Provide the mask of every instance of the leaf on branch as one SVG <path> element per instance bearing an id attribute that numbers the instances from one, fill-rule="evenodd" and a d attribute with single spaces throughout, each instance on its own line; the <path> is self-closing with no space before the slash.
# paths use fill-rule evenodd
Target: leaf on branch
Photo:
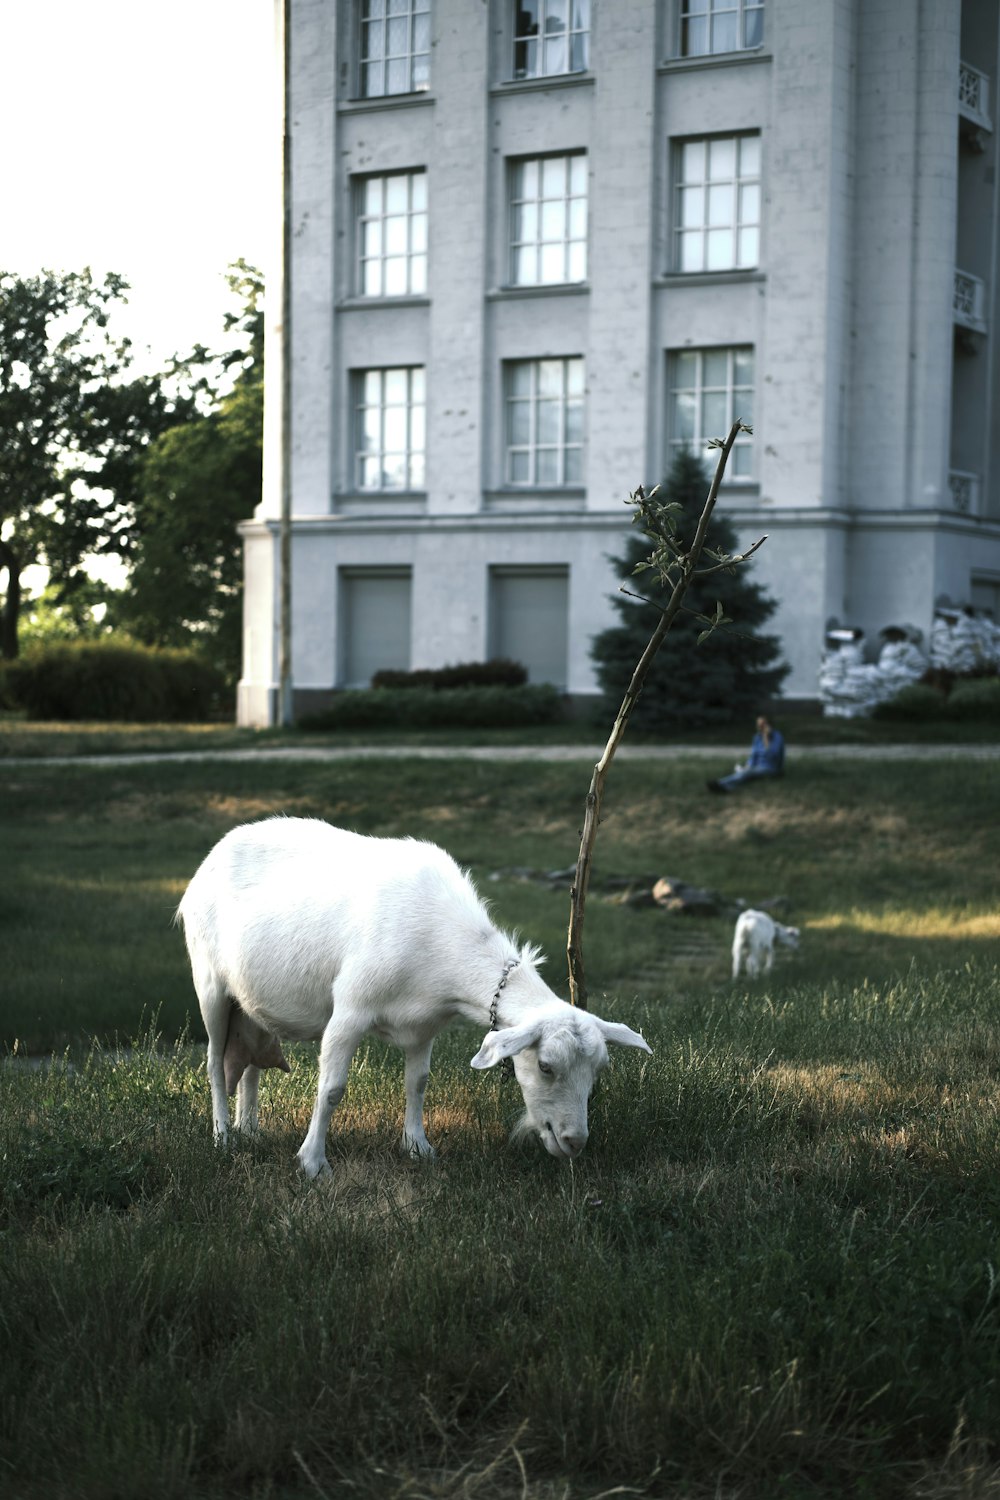
<path id="1" fill-rule="evenodd" d="M 721 601 L 717 600 L 714 616 L 709 617 L 705 616 L 699 617 L 708 620 L 707 628 L 698 637 L 697 644 L 701 644 L 718 627 L 732 623 L 731 618 L 725 615 Z"/>

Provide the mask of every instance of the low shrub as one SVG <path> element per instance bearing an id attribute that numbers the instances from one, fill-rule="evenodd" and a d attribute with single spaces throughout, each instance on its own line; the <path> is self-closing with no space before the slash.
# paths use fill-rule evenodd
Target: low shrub
<path id="1" fill-rule="evenodd" d="M 109 640 L 97 642 L 56 642 L 30 649 L 24 656 L 5 665 L 3 676 L 5 685 L 0 694 L 34 719 L 76 721 L 169 722 L 205 720 L 219 715 L 227 706 L 223 675 L 194 654 L 178 650 L 158 650 L 130 642 Z"/>
<path id="2" fill-rule="evenodd" d="M 386 669 L 376 673 L 371 680 L 372 688 L 452 690 L 471 687 L 518 687 L 527 684 L 527 670 L 521 663 L 503 658 L 494 658 L 484 662 L 460 663 L 436 669 L 417 669 L 413 671 Z"/>
<path id="3" fill-rule="evenodd" d="M 948 698 L 947 709 L 949 716 L 963 720 L 1000 721 L 1000 677 L 993 676 L 967 679 L 956 682 Z"/>
<path id="4" fill-rule="evenodd" d="M 410 687 L 399 689 L 385 687 L 340 692 L 327 710 L 301 718 L 299 727 L 306 730 L 329 730 L 334 729 L 467 727 L 472 728 L 523 727 L 557 721 L 562 715 L 562 700 L 557 688 L 544 684 L 515 687 L 458 687 L 444 692 L 430 688 Z"/>
<path id="5" fill-rule="evenodd" d="M 891 699 L 876 705 L 873 711 L 873 717 L 880 720 L 926 722 L 946 717 L 948 700 L 942 692 L 931 686 L 920 683 L 914 683 L 903 688 Z"/>

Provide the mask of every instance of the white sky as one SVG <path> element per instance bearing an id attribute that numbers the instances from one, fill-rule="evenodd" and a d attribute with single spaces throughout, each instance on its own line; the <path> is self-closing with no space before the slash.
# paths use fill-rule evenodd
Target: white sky
<path id="1" fill-rule="evenodd" d="M 276 230 L 275 128 L 272 0 L 0 0 L 0 269 L 25 274 L 44 269 L 118 271 L 131 283 L 128 308 L 114 327 L 151 355 L 142 365 L 159 371 L 174 352 L 186 352 L 196 341 L 217 346 L 230 302 L 224 279 L 228 264 L 241 256 L 262 268 Z"/>

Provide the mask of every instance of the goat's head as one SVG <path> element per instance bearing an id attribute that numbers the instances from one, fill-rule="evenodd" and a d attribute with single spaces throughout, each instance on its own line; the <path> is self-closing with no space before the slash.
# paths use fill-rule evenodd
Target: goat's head
<path id="1" fill-rule="evenodd" d="M 779 923 L 775 923 L 775 935 L 778 941 L 787 946 L 793 949 L 797 949 L 799 945 L 800 935 L 800 930 L 796 927 L 785 926 Z"/>
<path id="2" fill-rule="evenodd" d="M 642 1037 L 624 1024 L 608 1022 L 558 1001 L 529 1011 L 517 1025 L 488 1033 L 471 1064 L 476 1069 L 492 1068 L 504 1058 L 512 1056 L 526 1111 L 515 1130 L 515 1135 L 536 1134 L 548 1152 L 559 1159 L 579 1156 L 588 1138 L 588 1103 L 595 1081 L 608 1062 L 607 1043 L 615 1043 L 652 1051 Z"/>

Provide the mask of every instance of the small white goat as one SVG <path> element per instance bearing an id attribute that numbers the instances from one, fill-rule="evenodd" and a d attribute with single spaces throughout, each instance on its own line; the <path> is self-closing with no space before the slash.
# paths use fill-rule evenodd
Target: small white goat
<path id="1" fill-rule="evenodd" d="M 606 1022 L 557 998 L 537 973 L 538 950 L 520 947 L 492 924 L 471 882 L 445 851 L 428 842 L 361 836 L 312 819 L 278 817 L 236 828 L 215 846 L 194 875 L 179 905 L 196 990 L 208 1037 L 208 1071 L 216 1136 L 225 1141 L 229 1126 L 227 1095 L 237 1092 L 236 1128 L 250 1131 L 257 1127 L 259 1068 L 288 1068 L 278 1038 L 321 1040 L 317 1103 L 297 1160 L 310 1178 L 326 1169 L 325 1142 L 331 1115 L 345 1092 L 351 1058 L 365 1034 L 372 1032 L 401 1047 L 405 1055 L 405 1119 L 401 1149 L 415 1156 L 434 1156 L 423 1124 L 423 1101 L 434 1037 L 451 1021 L 462 1017 L 489 1028 L 471 1066 L 484 1070 L 511 1056 L 526 1108 L 514 1135 L 535 1132 L 551 1156 L 577 1157 L 588 1139 L 588 1100 L 596 1077 L 608 1062 L 607 1042 L 651 1050 L 641 1036 L 624 1024 Z"/>
<path id="2" fill-rule="evenodd" d="M 766 913 L 752 909 L 742 911 L 736 922 L 732 950 L 732 979 L 738 978 L 742 964 L 748 977 L 754 978 L 772 970 L 775 941 L 794 949 L 798 947 L 800 934 L 798 928 L 783 926 Z"/>

